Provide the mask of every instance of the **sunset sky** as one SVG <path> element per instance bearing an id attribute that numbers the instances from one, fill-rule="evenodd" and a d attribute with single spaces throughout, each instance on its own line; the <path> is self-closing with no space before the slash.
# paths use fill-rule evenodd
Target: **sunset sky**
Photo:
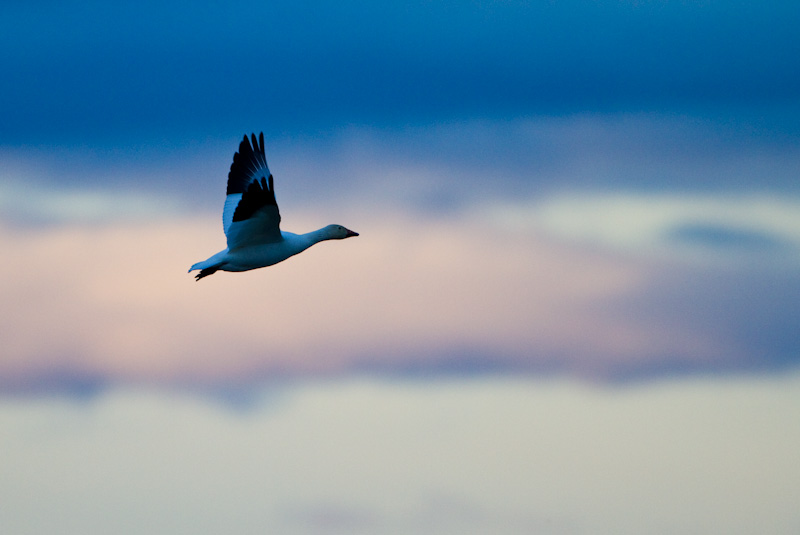
<path id="1" fill-rule="evenodd" d="M 0 531 L 12 533 L 265 533 L 637 533 L 646 532 L 796 533 L 800 526 L 800 372 L 800 5 L 796 2 L 616 2 L 265 2 L 198 5 L 175 2 L 4 2 L 0 12 L 0 242 L 0 452 L 0 521 Z M 323 243 L 277 266 L 246 273 L 219 273 L 195 283 L 187 268 L 225 247 L 221 215 L 230 160 L 244 134 L 263 132 L 284 230 L 303 233 L 336 222 L 361 233 L 357 239 Z"/>

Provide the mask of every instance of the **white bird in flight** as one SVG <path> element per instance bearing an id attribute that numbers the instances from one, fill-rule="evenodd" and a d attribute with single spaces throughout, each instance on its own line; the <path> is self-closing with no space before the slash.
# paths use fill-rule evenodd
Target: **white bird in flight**
<path id="1" fill-rule="evenodd" d="M 272 176 L 267 165 L 264 149 L 263 131 L 258 138 L 252 133 L 252 144 L 246 134 L 234 156 L 228 177 L 227 195 L 223 211 L 223 226 L 227 241 L 227 248 L 205 260 L 192 265 L 189 271 L 201 270 L 195 277 L 199 280 L 220 270 L 235 272 L 245 271 L 273 265 L 301 252 L 321 241 L 346 238 L 360 235 L 340 225 L 333 224 L 312 232 L 299 235 L 279 230 L 281 219 L 275 197 Z"/>

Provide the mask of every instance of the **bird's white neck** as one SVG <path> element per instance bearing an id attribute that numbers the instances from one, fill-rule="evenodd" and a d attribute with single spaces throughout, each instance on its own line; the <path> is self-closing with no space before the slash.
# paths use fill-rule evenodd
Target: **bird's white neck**
<path id="1" fill-rule="evenodd" d="M 322 241 L 329 240 L 333 238 L 328 231 L 327 227 L 323 227 L 323 228 L 303 234 L 302 237 L 306 239 L 310 242 L 308 246 L 318 243 Z"/>

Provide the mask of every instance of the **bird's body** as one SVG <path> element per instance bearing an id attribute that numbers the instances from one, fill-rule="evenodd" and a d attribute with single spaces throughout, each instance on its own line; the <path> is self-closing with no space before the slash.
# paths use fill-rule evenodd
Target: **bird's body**
<path id="1" fill-rule="evenodd" d="M 359 235 L 340 225 L 329 225 L 319 230 L 303 234 L 280 231 L 280 216 L 274 194 L 273 179 L 267 166 L 264 150 L 263 132 L 258 139 L 252 134 L 252 142 L 245 136 L 234 156 L 228 178 L 227 195 L 223 211 L 223 225 L 227 240 L 227 248 L 204 261 L 194 264 L 189 271 L 200 270 L 196 277 L 197 281 L 220 270 L 235 272 L 246 271 L 276 264 L 307 249 L 315 244 L 326 240 L 346 238 Z"/>

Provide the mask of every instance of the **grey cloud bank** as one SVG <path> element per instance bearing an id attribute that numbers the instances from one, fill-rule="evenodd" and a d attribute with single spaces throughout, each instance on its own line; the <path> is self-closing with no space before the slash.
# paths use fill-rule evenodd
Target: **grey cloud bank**
<path id="1" fill-rule="evenodd" d="M 800 379 L 794 373 L 778 379 L 668 381 L 642 388 L 591 388 L 571 382 L 502 378 L 460 381 L 314 381 L 281 390 L 239 413 L 189 397 L 123 388 L 81 404 L 52 399 L 0 404 L 4 473 L 0 481 L 3 528 L 17 534 L 110 532 L 123 534 L 159 531 L 203 533 L 326 532 L 373 533 L 607 533 L 624 534 L 690 532 L 699 529 L 709 534 L 795 533 L 800 521 L 795 498 L 800 489 L 800 467 L 796 461 L 800 437 L 792 409 L 800 400 Z"/>

